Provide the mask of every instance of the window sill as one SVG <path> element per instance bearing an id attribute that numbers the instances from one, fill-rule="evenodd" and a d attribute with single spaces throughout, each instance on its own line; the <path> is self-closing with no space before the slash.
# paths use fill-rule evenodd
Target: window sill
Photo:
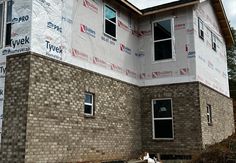
<path id="1" fill-rule="evenodd" d="M 172 59 L 166 59 L 153 61 L 152 65 L 153 64 L 162 63 L 171 62 L 175 62 L 177 60 L 174 58 L 170 58 Z"/>
<path id="2" fill-rule="evenodd" d="M 213 126 L 213 124 L 212 123 L 208 123 L 208 126 Z"/>
<path id="3" fill-rule="evenodd" d="M 95 119 L 95 116 L 93 115 L 84 114 L 84 118 L 88 118 Z"/>
<path id="4" fill-rule="evenodd" d="M 107 37 L 113 41 L 117 41 L 117 38 L 114 37 L 106 33 L 104 33 L 104 36 Z"/>
<path id="5" fill-rule="evenodd" d="M 200 36 L 198 37 L 203 41 L 204 41 L 204 37 Z"/>
<path id="6" fill-rule="evenodd" d="M 153 138 L 154 141 L 174 141 L 174 138 Z"/>

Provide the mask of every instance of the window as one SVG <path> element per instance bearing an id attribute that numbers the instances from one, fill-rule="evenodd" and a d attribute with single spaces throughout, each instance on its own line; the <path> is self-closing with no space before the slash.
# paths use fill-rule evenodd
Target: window
<path id="1" fill-rule="evenodd" d="M 153 139 L 173 139 L 173 118 L 172 107 L 172 103 L 171 99 L 162 99 L 158 100 L 152 100 L 152 104 L 153 110 L 152 108 L 153 122 Z"/>
<path id="2" fill-rule="evenodd" d="M 3 3 L 0 3 L 0 49 L 2 47 L 3 37 L 3 33 L 4 25 L 3 27 L 4 17 L 4 7 Z"/>
<path id="3" fill-rule="evenodd" d="M 199 37 L 204 40 L 204 25 L 203 21 L 199 18 L 198 19 L 198 25 Z"/>
<path id="4" fill-rule="evenodd" d="M 2 47 L 4 43 L 3 44 L 4 39 L 3 39 L 5 36 L 5 46 L 7 46 L 11 45 L 11 33 L 12 17 L 12 2 L 13 4 L 12 0 L 7 0 L 7 1 L 0 3 L 0 47 Z"/>
<path id="5" fill-rule="evenodd" d="M 212 125 L 212 109 L 211 105 L 207 104 L 207 117 L 208 125 Z"/>
<path id="6" fill-rule="evenodd" d="M 154 61 L 156 61 L 168 59 L 172 59 L 172 50 L 173 52 L 172 43 L 172 21 L 170 18 L 169 20 L 165 20 L 156 22 L 153 23 L 154 43 Z"/>
<path id="7" fill-rule="evenodd" d="M 7 12 L 6 17 L 6 31 L 5 44 L 6 46 L 11 45 L 11 33 L 12 17 L 12 0 L 8 1 L 7 2 L 7 10 L 6 14 Z"/>
<path id="8" fill-rule="evenodd" d="M 213 32 L 211 36 L 212 36 L 212 48 L 215 52 L 216 50 L 216 44 L 217 38 L 215 34 Z"/>
<path id="9" fill-rule="evenodd" d="M 90 93 L 85 93 L 84 102 L 84 114 L 88 116 L 93 116 L 94 114 L 94 101 L 93 103 L 94 99 L 94 95 Z"/>
<path id="10" fill-rule="evenodd" d="M 104 7 L 104 33 L 109 36 L 113 38 L 116 38 L 116 26 L 117 22 L 116 24 L 117 20 L 116 11 L 110 7 L 106 5 Z"/>

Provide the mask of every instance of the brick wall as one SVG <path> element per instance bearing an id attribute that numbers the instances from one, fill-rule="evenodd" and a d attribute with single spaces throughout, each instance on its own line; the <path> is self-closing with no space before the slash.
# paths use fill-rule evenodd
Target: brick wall
<path id="1" fill-rule="evenodd" d="M 184 155 L 192 154 L 201 151 L 205 144 L 210 144 L 223 139 L 232 133 L 233 121 L 232 103 L 230 99 L 197 82 L 145 87 L 139 87 L 75 67 L 40 55 L 27 53 L 19 55 L 9 56 L 7 60 L 7 66 L 2 143 L 3 163 L 21 162 L 30 163 L 42 162 L 61 163 L 67 162 L 74 163 L 87 161 L 90 162 L 138 158 L 141 151 L 147 151 L 153 153 Z M 152 135 L 152 107 L 151 100 L 160 98 L 171 98 L 173 107 L 174 136 L 174 140 L 166 141 L 161 141 L 153 140 Z M 84 117 L 84 93 L 88 91 L 95 95 L 95 117 Z M 206 103 L 211 103 L 213 107 L 213 126 L 206 125 Z"/>
<path id="2" fill-rule="evenodd" d="M 199 107 L 199 88 L 198 83 L 185 83 L 183 84 L 179 84 L 167 85 L 148 87 L 141 88 L 141 98 L 142 114 L 143 124 L 142 122 L 143 149 L 152 153 L 170 154 L 183 155 L 191 154 L 199 151 L 202 149 L 201 140 L 200 110 Z M 158 99 L 161 98 L 172 98 L 174 129 L 174 140 L 165 141 L 163 140 L 153 140 L 152 135 L 152 109 L 151 103 L 152 99 Z"/>
<path id="3" fill-rule="evenodd" d="M 18 56 L 13 58 L 7 59 L 7 68 L 5 88 L 4 112 L 3 117 L 4 117 L 3 124 L 2 140 L 1 144 L 2 150 L 2 160 L 1 158 L 2 163 L 22 163 L 24 162 L 26 142 L 26 131 L 28 103 L 28 96 L 30 64 L 30 56 L 26 56 L 22 57 Z"/>
<path id="4" fill-rule="evenodd" d="M 201 112 L 201 118 L 202 134 L 203 146 L 216 143 L 221 141 L 234 133 L 235 130 L 234 125 L 234 119 L 233 106 L 232 99 L 229 98 L 216 92 L 210 88 L 203 85 L 200 85 L 200 92 Z M 208 125 L 207 116 L 207 104 L 211 105 L 212 109 L 212 125 Z"/>
<path id="5" fill-rule="evenodd" d="M 8 57 L 7 81 L 6 90 L 6 97 L 4 113 L 5 119 L 4 119 L 3 150 L 10 150 L 16 148 L 23 148 L 19 156 L 16 151 L 10 152 L 3 156 L 6 161 L 4 163 L 8 162 L 7 158 L 11 158 L 11 163 L 12 159 L 21 161 L 20 157 L 26 152 L 25 159 L 25 163 L 44 162 L 56 163 L 61 162 L 70 162 L 108 160 L 113 160 L 137 158 L 141 149 L 141 132 L 140 95 L 138 87 L 121 82 L 90 72 L 35 55 L 24 55 Z M 85 117 L 83 113 L 84 105 L 84 91 L 89 91 L 95 94 L 95 116 L 91 118 Z M 25 137 L 20 141 L 18 135 L 26 134 L 27 141 L 25 145 Z M 27 131 L 25 131 L 26 122 L 25 119 L 27 115 Z M 21 124 L 20 116 L 24 120 Z M 21 141 L 24 144 L 20 145 Z"/>

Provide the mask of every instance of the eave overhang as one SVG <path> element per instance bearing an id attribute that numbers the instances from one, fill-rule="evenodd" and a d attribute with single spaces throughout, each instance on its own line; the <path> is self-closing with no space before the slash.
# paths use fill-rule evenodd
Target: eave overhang
<path id="1" fill-rule="evenodd" d="M 234 43 L 233 35 L 232 34 L 228 19 L 227 18 L 223 5 L 221 0 L 211 0 L 213 7 L 215 11 L 216 17 L 217 15 L 218 22 L 221 28 L 222 33 L 226 43 L 227 47 L 231 47 Z"/>

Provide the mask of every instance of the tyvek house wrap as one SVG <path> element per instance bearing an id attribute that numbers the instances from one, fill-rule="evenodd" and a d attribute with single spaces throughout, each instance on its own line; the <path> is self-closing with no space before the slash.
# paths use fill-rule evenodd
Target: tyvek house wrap
<path id="1" fill-rule="evenodd" d="M 2 126 L 3 110 L 4 90 L 5 80 L 6 56 L 8 55 L 21 53 L 30 50 L 31 34 L 31 14 L 32 8 L 31 10 L 32 5 L 31 0 L 23 0 L 25 1 L 14 0 L 12 6 L 12 19 L 11 40 L 11 46 L 5 47 L 0 49 L 0 101 L 0 133 L 2 130 Z M 3 36 L 3 43 L 5 40 L 5 33 Z M 1 132 L 0 134 L 0 142 L 1 140 Z M 4 2 L 1 0 L 0 3 Z"/>
<path id="2" fill-rule="evenodd" d="M 142 86 L 150 85 L 185 82 L 195 81 L 195 62 L 194 58 L 189 58 L 188 55 L 194 53 L 193 36 L 191 32 L 193 22 L 191 9 L 187 9 L 178 11 L 174 14 L 156 15 L 154 19 L 146 18 L 147 20 L 138 21 L 125 9 L 112 3 L 108 5 L 117 11 L 117 38 L 113 39 L 104 34 L 104 22 L 103 15 L 104 3 L 100 0 L 66 1 L 65 2 L 52 0 L 42 1 L 33 0 L 33 4 L 32 43 L 32 51 L 44 55 L 90 70 L 130 83 Z M 152 21 L 157 20 L 171 18 L 174 20 L 172 25 L 173 37 L 173 60 L 169 62 L 153 62 L 154 50 L 153 51 Z"/>
<path id="3" fill-rule="evenodd" d="M 194 12 L 194 29 L 196 34 L 195 37 L 196 55 L 197 73 L 196 71 L 197 76 L 197 80 L 205 84 L 227 96 L 229 96 L 228 74 L 227 67 L 227 58 L 226 47 L 225 42 L 221 33 L 220 27 L 219 25 L 213 9 L 209 1 L 205 1 L 198 6 Z M 198 21 L 199 17 L 203 21 L 204 27 L 204 40 L 198 37 Z M 216 35 L 216 52 L 212 48 L 212 34 Z"/>
<path id="4" fill-rule="evenodd" d="M 138 29 L 135 20 L 132 21 L 128 11 L 122 10 L 122 12 L 117 10 L 117 38 L 113 39 L 103 34 L 103 2 L 98 0 L 96 1 L 89 0 L 77 1 L 68 1 L 60 2 L 62 1 L 49 0 L 44 3 L 35 0 L 33 3 L 34 12 L 33 16 L 32 33 L 33 37 L 32 44 L 32 51 L 84 68 L 112 77 L 135 84 L 139 84 L 139 77 L 140 63 L 139 59 L 136 55 L 138 52 L 138 37 L 133 32 Z M 115 4 L 114 6 L 109 6 L 116 8 Z"/>

